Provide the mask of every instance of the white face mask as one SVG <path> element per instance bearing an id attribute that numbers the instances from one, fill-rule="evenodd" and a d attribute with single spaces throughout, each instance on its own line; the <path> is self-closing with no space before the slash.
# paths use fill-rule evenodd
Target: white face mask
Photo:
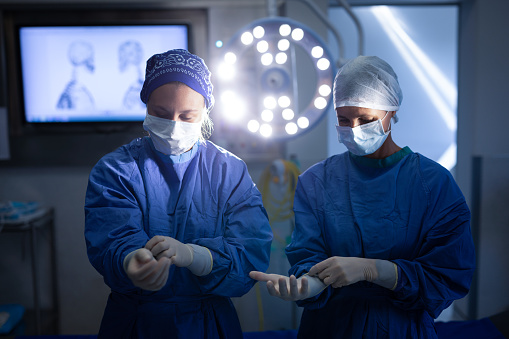
<path id="1" fill-rule="evenodd" d="M 191 149 L 201 136 L 201 130 L 202 122 L 196 123 L 190 123 L 171 120 L 157 117 L 147 114 L 142 127 L 149 132 L 155 148 L 160 152 L 169 155 L 179 155 Z"/>
<path id="2" fill-rule="evenodd" d="M 382 121 L 384 120 L 388 113 L 388 111 L 384 117 L 385 118 L 352 128 L 344 126 L 336 126 L 339 142 L 344 144 L 350 152 L 356 155 L 362 156 L 371 154 L 378 150 L 385 141 L 390 131 L 384 132 Z"/>

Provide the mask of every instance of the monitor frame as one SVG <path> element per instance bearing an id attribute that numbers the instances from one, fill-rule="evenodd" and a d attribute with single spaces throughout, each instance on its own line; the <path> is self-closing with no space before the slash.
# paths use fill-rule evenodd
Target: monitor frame
<path id="1" fill-rule="evenodd" d="M 24 98 L 19 33 L 20 27 L 97 26 L 142 26 L 185 25 L 188 29 L 188 50 L 194 53 L 199 54 L 193 47 L 201 42 L 201 34 L 206 26 L 206 11 L 199 9 L 172 9 L 166 8 L 152 9 L 142 9 L 135 7 L 117 9 L 119 8 L 94 9 L 49 7 L 27 10 L 21 9 L 5 10 L 3 13 L 4 47 L 6 79 L 5 86 L 5 104 L 8 108 L 9 130 L 11 136 L 46 134 L 99 133 L 128 133 L 139 129 L 141 121 L 121 121 L 73 122 L 49 122 L 45 123 L 27 122 L 25 118 Z"/>

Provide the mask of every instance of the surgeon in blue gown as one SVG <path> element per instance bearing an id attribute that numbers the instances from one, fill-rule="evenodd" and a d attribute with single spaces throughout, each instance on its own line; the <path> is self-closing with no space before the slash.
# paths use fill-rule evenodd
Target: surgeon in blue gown
<path id="1" fill-rule="evenodd" d="M 85 234 L 88 256 L 91 263 L 102 276 L 111 290 L 99 332 L 99 338 L 242 338 L 242 333 L 238 318 L 230 298 L 242 296 L 250 290 L 255 282 L 247 276 L 251 270 L 265 271 L 268 267 L 272 234 L 260 193 L 253 182 L 243 161 L 227 151 L 204 139 L 202 134 L 210 133 L 211 124 L 209 114 L 214 102 L 209 70 L 201 58 L 184 50 L 177 49 L 152 56 L 147 62 L 145 81 L 141 93 L 141 100 L 147 104 L 147 114 L 143 125 L 149 136 L 136 139 L 103 157 L 90 172 L 85 205 Z"/>
<path id="2" fill-rule="evenodd" d="M 402 100 L 402 94 L 396 75 L 391 66 L 377 56 L 358 56 L 339 69 L 334 82 L 334 101 L 338 123 L 337 128 L 339 141 L 347 147 L 347 152 L 333 156 L 312 166 L 299 177 L 294 202 L 296 226 L 286 252 L 291 267 L 289 277 L 252 271 L 249 276 L 257 280 L 266 282 L 270 294 L 283 299 L 295 301 L 304 308 L 298 334 L 300 338 L 437 338 L 433 320 L 455 300 L 464 297 L 469 291 L 475 265 L 475 253 L 470 227 L 470 212 L 463 195 L 449 171 L 433 161 L 407 147 L 400 148 L 392 139 L 391 126 Z"/>

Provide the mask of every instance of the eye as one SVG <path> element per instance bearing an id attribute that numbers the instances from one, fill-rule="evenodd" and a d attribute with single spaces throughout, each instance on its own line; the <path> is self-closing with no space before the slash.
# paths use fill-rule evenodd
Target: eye
<path id="1" fill-rule="evenodd" d="M 338 125 L 341 126 L 348 126 L 350 123 L 348 119 L 340 118 L 338 118 Z"/>
<path id="2" fill-rule="evenodd" d="M 376 121 L 377 120 L 379 119 L 375 118 L 360 118 L 359 121 L 360 125 L 365 124 Z"/>

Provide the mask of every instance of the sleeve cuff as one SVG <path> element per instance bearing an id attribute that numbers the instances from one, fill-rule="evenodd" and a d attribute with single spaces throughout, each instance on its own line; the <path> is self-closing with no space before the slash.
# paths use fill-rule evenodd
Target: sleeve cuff
<path id="1" fill-rule="evenodd" d="M 205 247 L 194 244 L 186 244 L 192 249 L 193 255 L 193 260 L 191 264 L 187 268 L 194 274 L 198 276 L 203 276 L 208 274 L 211 272 L 213 265 L 213 260 L 212 255 L 209 249 Z"/>

